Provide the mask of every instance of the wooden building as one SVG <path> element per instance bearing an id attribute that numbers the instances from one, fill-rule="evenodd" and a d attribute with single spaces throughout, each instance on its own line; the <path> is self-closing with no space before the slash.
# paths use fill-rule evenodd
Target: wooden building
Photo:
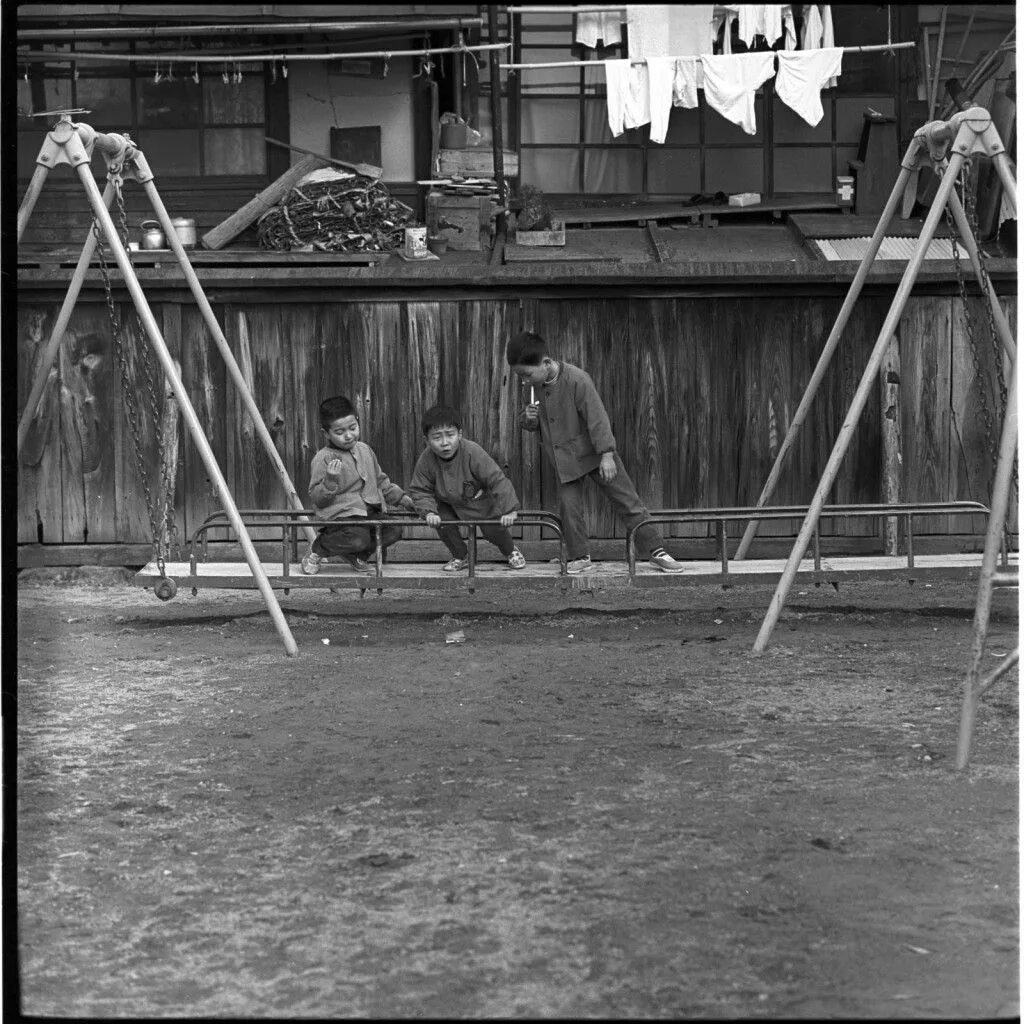
<path id="1" fill-rule="evenodd" d="M 591 373 L 605 397 L 622 454 L 650 508 L 754 504 L 858 264 L 813 240 L 870 236 L 877 214 L 867 199 L 856 214 L 837 209 L 836 181 L 861 155 L 868 107 L 883 118 L 891 151 L 875 170 L 887 196 L 911 134 L 946 102 L 920 98 L 925 44 L 963 62 L 964 78 L 1013 28 L 1013 8 L 984 7 L 969 27 L 963 8 L 836 6 L 837 45 L 917 42 L 917 48 L 849 55 L 837 88 L 823 94 L 826 117 L 812 130 L 780 103 L 767 83 L 757 98 L 758 133 L 750 138 L 706 107 L 674 111 L 665 145 L 652 144 L 640 128 L 612 140 L 592 69 L 501 73 L 501 132 L 512 178 L 541 188 L 570 225 L 565 253 L 522 253 L 503 233 L 482 232 L 481 247 L 417 266 L 395 258 L 357 263 L 330 254 L 261 252 L 251 229 L 218 253 L 194 251 L 195 267 L 300 495 L 320 437 L 315 408 L 326 394 L 347 393 L 359 404 L 363 433 L 394 480 L 407 482 L 422 444 L 418 415 L 437 400 L 462 409 L 465 431 L 504 464 L 526 507 L 556 509 L 553 474 L 517 418 L 524 396 L 503 362 L 504 340 L 521 327 L 538 331 Z M 390 191 L 426 216 L 426 181 L 438 174 L 437 113 L 455 111 L 483 136 L 473 152 L 446 154 L 448 168 L 488 156 L 493 135 L 487 56 L 440 55 L 428 73 L 415 57 L 247 62 L 232 54 L 394 51 L 488 41 L 487 9 L 473 5 L 178 5 L 23 5 L 18 8 L 18 193 L 23 192 L 49 122 L 29 115 L 59 108 L 89 108 L 81 119 L 104 131 L 129 131 L 146 153 L 171 216 L 193 216 L 201 236 L 299 159 L 265 136 L 316 152 L 378 159 Z M 944 257 L 927 261 L 901 321 L 887 373 L 870 401 L 834 491 L 834 501 L 926 500 L 988 497 L 998 433 L 1001 366 L 978 287 Z M 101 274 L 92 267 L 18 464 L 18 564 L 140 563 L 148 559 L 151 534 L 127 409 L 154 404 L 136 364 L 124 389 Z M 171 254 L 139 256 L 136 270 L 239 507 L 284 506 L 284 497 Z M 52 172 L 19 251 L 17 328 L 19 407 L 23 405 L 91 218 L 80 186 L 65 166 Z M 814 489 L 906 263 L 897 257 L 877 262 L 773 501 L 806 503 Z M 508 63 L 572 60 L 571 15 L 510 14 L 501 7 L 497 40 L 513 40 Z M 195 449 L 184 434 L 177 468 L 176 524 L 185 537 L 218 504 Z M 994 288 L 1016 324 L 1016 258 L 999 240 L 981 165 L 973 179 Z M 921 522 L 938 549 L 980 549 L 983 523 L 951 519 Z M 761 216 L 718 207 L 698 217 L 692 197 L 720 192 L 760 191 Z M 1012 102 L 1012 55 L 972 96 L 984 106 Z M 824 527 L 847 550 L 874 543 L 876 524 L 856 519 Z M 591 528 L 600 552 L 621 549 L 621 527 L 596 503 Z M 677 529 L 679 551 L 712 554 L 704 526 Z M 763 525 L 761 550 L 782 549 L 799 524 Z M 224 63 L 163 66 L 158 56 L 225 53 Z M 128 293 L 114 275 L 112 294 L 122 325 L 134 329 Z M 128 184 L 127 215 L 133 231 L 145 215 L 143 197 Z M 140 438 L 150 476 L 159 462 L 155 437 Z M 103 51 L 135 61 L 70 60 L 70 53 Z M 913 237 L 921 223 L 915 216 L 893 233 Z M 214 37 L 194 27 L 232 24 Z"/>

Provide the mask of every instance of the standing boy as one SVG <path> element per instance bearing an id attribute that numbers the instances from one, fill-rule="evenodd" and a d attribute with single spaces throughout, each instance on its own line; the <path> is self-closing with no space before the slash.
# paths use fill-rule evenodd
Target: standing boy
<path id="1" fill-rule="evenodd" d="M 381 518 L 388 503 L 413 510 L 412 500 L 383 472 L 372 449 L 359 439 L 360 431 L 356 409 L 347 397 L 337 396 L 322 401 L 319 411 L 325 444 L 316 454 L 311 462 L 309 496 L 319 518 L 342 523 L 321 528 L 302 564 L 304 574 L 319 573 L 321 563 L 331 555 L 341 555 L 357 573 L 369 573 L 373 571 L 367 560 L 374 555 L 375 547 L 374 531 L 364 524 L 369 520 Z M 402 532 L 400 526 L 382 526 L 381 545 L 384 550 L 398 541 Z"/>
<path id="2" fill-rule="evenodd" d="M 494 460 L 478 444 L 463 436 L 460 417 L 452 407 L 437 405 L 423 415 L 421 427 L 429 445 L 418 459 L 409 489 L 415 508 L 438 533 L 453 558 L 442 567 L 447 572 L 456 572 L 468 567 L 468 548 L 455 525 L 440 525 L 442 519 L 478 520 L 500 518 L 500 525 L 480 525 L 480 533 L 500 550 L 512 569 L 521 569 L 527 564 L 507 528 L 515 522 L 519 502 L 510 482 Z"/>
<path id="3" fill-rule="evenodd" d="M 592 570 L 584 512 L 584 478 L 591 477 L 629 527 L 650 517 L 618 454 L 608 415 L 589 375 L 574 364 L 552 359 L 545 340 L 533 332 L 521 331 L 507 342 L 506 359 L 516 376 L 536 388 L 537 400 L 524 409 L 523 429 L 540 432 L 543 449 L 554 467 L 559 483 L 560 514 L 567 548 L 568 572 L 574 575 Z M 638 550 L 649 549 L 651 565 L 666 573 L 681 573 L 684 567 L 666 552 L 658 529 L 649 523 L 636 531 Z"/>

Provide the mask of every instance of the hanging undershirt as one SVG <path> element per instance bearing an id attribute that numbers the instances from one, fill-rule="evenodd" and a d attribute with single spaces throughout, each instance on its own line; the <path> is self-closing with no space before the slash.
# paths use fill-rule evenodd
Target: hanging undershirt
<path id="1" fill-rule="evenodd" d="M 609 125 L 613 137 L 619 137 L 625 128 L 633 128 L 651 122 L 648 67 L 644 64 L 633 65 L 629 59 L 604 61 Z"/>
<path id="2" fill-rule="evenodd" d="M 749 49 L 753 44 L 755 36 L 764 34 L 765 24 L 765 4 L 741 4 L 739 8 L 739 38 Z"/>
<path id="3" fill-rule="evenodd" d="M 833 48 L 835 44 L 834 39 L 833 25 L 830 5 L 822 5 L 822 19 L 823 27 L 821 48 Z M 833 77 L 828 81 L 828 87 L 835 87 L 837 83 L 837 78 Z"/>
<path id="4" fill-rule="evenodd" d="M 783 4 L 765 4 L 764 8 L 763 25 L 763 33 L 765 40 L 769 46 L 773 46 L 783 33 Z"/>
<path id="5" fill-rule="evenodd" d="M 715 40 L 724 22 L 725 30 L 723 36 L 721 54 L 731 54 L 731 43 L 732 27 L 738 17 L 742 5 L 733 4 L 729 5 L 719 5 L 714 8 L 715 12 L 712 31 L 712 36 Z"/>
<path id="6" fill-rule="evenodd" d="M 823 112 L 820 96 L 821 90 L 841 72 L 842 48 L 834 48 L 799 51 L 777 51 L 779 65 L 775 85 L 775 92 L 779 99 L 801 116 L 809 125 L 815 126 L 822 120 Z"/>
<path id="7" fill-rule="evenodd" d="M 775 73 L 775 51 L 760 52 L 726 55 L 706 55 L 702 56 L 705 98 L 708 105 L 736 124 L 740 125 L 747 134 L 756 135 L 755 98 L 756 90 Z"/>
<path id="8" fill-rule="evenodd" d="M 798 41 L 792 4 L 783 5 L 782 14 L 785 36 L 783 47 L 786 50 L 796 50 Z"/>
<path id="9" fill-rule="evenodd" d="M 575 41 L 595 50 L 599 45 L 599 40 L 606 47 L 621 43 L 622 38 L 621 23 L 621 14 L 614 12 L 587 12 L 576 15 L 576 26 Z"/>
<path id="10" fill-rule="evenodd" d="M 646 65 L 649 79 L 650 142 L 664 143 L 667 132 L 669 117 L 673 99 L 676 59 L 672 57 L 648 57 Z"/>
<path id="11" fill-rule="evenodd" d="M 803 7 L 804 17 L 801 44 L 803 50 L 817 49 L 821 48 L 823 40 L 823 23 L 817 4 L 810 4 Z"/>

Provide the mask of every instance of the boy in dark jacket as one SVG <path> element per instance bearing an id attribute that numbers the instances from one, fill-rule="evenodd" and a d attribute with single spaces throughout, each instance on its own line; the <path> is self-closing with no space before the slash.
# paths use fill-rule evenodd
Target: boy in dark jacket
<path id="1" fill-rule="evenodd" d="M 629 527 L 650 517 L 619 457 L 607 412 L 588 373 L 572 364 L 553 360 L 543 337 L 524 330 L 510 339 L 506 347 L 506 360 L 515 374 L 536 389 L 536 399 L 524 410 L 523 429 L 540 432 L 543 449 L 555 469 L 559 484 L 560 512 L 569 561 L 567 571 L 574 575 L 592 570 L 584 512 L 584 479 L 590 475 Z M 684 567 L 666 552 L 659 531 L 650 523 L 636 530 L 637 549 L 649 548 L 651 565 L 666 573 L 681 573 Z"/>
<path id="2" fill-rule="evenodd" d="M 311 462 L 309 496 L 320 518 L 336 524 L 321 528 L 309 552 L 302 560 L 302 571 L 307 574 L 318 574 L 322 562 L 332 555 L 341 555 L 357 573 L 369 573 L 373 571 L 367 560 L 374 555 L 375 534 L 366 524 L 367 520 L 380 519 L 388 503 L 412 510 L 412 501 L 382 470 L 372 449 L 359 439 L 360 429 L 355 407 L 348 398 L 336 396 L 322 401 L 319 412 L 326 445 L 318 451 Z M 383 550 L 394 544 L 401 536 L 401 527 L 383 525 L 381 543 Z"/>
<path id="3" fill-rule="evenodd" d="M 519 502 L 510 482 L 492 458 L 476 443 L 463 436 L 460 417 L 453 408 L 438 405 L 426 411 L 422 420 L 422 428 L 428 444 L 416 463 L 409 491 L 415 508 L 437 532 L 453 558 L 442 567 L 447 572 L 456 572 L 468 567 L 468 550 L 458 528 L 453 525 L 440 526 L 441 519 L 458 519 L 466 521 L 500 518 L 501 525 L 483 525 L 478 528 L 483 536 L 497 547 L 513 569 L 525 568 L 526 560 L 515 544 L 507 528 L 514 523 Z"/>

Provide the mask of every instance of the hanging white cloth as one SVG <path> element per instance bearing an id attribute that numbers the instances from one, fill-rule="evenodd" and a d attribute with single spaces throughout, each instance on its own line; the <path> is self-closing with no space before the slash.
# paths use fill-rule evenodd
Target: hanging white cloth
<path id="1" fill-rule="evenodd" d="M 664 143 L 666 135 L 673 98 L 676 59 L 672 57 L 647 57 L 649 91 L 650 129 L 650 142 Z"/>
<path id="2" fill-rule="evenodd" d="M 748 48 L 752 46 L 755 36 L 764 35 L 765 25 L 765 4 L 741 4 L 739 8 L 739 38 Z"/>
<path id="3" fill-rule="evenodd" d="M 817 4 L 804 5 L 803 12 L 804 18 L 801 42 L 801 48 L 805 50 L 822 48 L 823 40 L 823 23 Z"/>
<path id="4" fill-rule="evenodd" d="M 842 48 L 834 48 L 802 51 L 777 51 L 778 71 L 775 84 L 775 92 L 779 99 L 797 113 L 811 126 L 815 126 L 821 121 L 823 114 L 820 93 L 830 80 L 841 73 Z"/>
<path id="5" fill-rule="evenodd" d="M 737 20 L 741 5 L 735 4 L 715 6 L 712 29 L 712 39 L 715 41 L 724 23 L 725 29 L 723 36 L 721 54 L 732 54 L 731 43 L 732 26 Z M 712 47 L 705 52 L 712 53 Z"/>
<path id="6" fill-rule="evenodd" d="M 821 48 L 831 48 L 835 46 L 831 9 L 831 5 L 822 5 L 822 23 L 823 27 Z M 829 88 L 835 87 L 837 83 L 837 78 L 831 78 L 828 84 Z"/>
<path id="7" fill-rule="evenodd" d="M 698 89 L 703 88 L 704 83 L 702 61 L 696 57 L 684 57 L 676 59 L 673 87 L 673 106 L 693 109 L 699 105 Z"/>
<path id="8" fill-rule="evenodd" d="M 756 90 L 775 73 L 775 51 L 725 55 L 702 55 L 705 99 L 710 106 L 751 135 L 756 134 L 755 97 Z"/>
<path id="9" fill-rule="evenodd" d="M 714 5 L 630 5 L 626 6 L 630 57 L 635 58 L 693 55 L 711 51 L 713 42 Z"/>
<path id="10" fill-rule="evenodd" d="M 797 35 L 792 4 L 784 4 L 782 10 L 782 17 L 785 35 L 783 48 L 787 50 L 795 50 L 797 47 Z"/>
<path id="11" fill-rule="evenodd" d="M 763 8 L 763 36 L 769 46 L 773 46 L 783 33 L 783 4 L 765 4 Z"/>
<path id="12" fill-rule="evenodd" d="M 609 127 L 614 138 L 620 136 L 625 128 L 634 128 L 650 122 L 649 72 L 645 64 L 633 65 L 629 59 L 604 60 Z"/>
<path id="13" fill-rule="evenodd" d="M 577 15 L 576 42 L 593 49 L 597 49 L 601 41 L 605 47 L 621 43 L 622 38 L 621 21 L 621 14 L 613 12 L 586 12 Z"/>

